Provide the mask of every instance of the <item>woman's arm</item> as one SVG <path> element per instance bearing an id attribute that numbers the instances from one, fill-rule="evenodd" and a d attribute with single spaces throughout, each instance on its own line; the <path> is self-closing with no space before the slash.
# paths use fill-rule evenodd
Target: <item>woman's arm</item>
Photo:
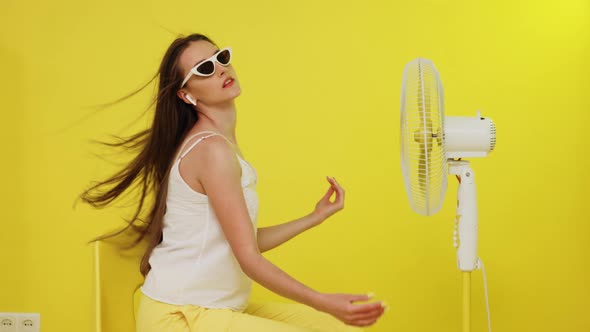
<path id="1" fill-rule="evenodd" d="M 344 189 L 332 178 L 327 177 L 330 187 L 323 197 L 316 205 L 315 210 L 311 213 L 301 218 L 286 223 L 258 229 L 257 236 L 258 246 L 261 253 L 274 248 L 284 243 L 303 232 L 320 224 L 330 216 L 343 208 L 344 200 Z M 336 195 L 334 202 L 330 202 L 330 198 L 335 191 Z"/>
<path id="2" fill-rule="evenodd" d="M 320 224 L 322 220 L 317 216 L 312 213 L 301 218 L 281 224 L 266 227 L 258 228 L 257 235 L 258 249 L 259 247 L 260 252 L 264 252 L 274 248 L 282 244 L 303 232 Z"/>
<path id="3" fill-rule="evenodd" d="M 320 293 L 299 282 L 277 267 L 261 255 L 255 236 L 255 230 L 249 217 L 240 181 L 240 164 L 230 146 L 222 138 L 212 137 L 200 143 L 199 152 L 194 159 L 194 167 L 198 168 L 199 180 L 204 188 L 234 255 L 246 275 L 261 285 L 278 294 L 317 309 L 331 314 L 348 324 L 363 326 L 373 324 L 383 312 L 383 305 L 378 302 L 363 304 L 353 304 L 354 301 L 368 300 L 367 295 L 329 294 Z"/>

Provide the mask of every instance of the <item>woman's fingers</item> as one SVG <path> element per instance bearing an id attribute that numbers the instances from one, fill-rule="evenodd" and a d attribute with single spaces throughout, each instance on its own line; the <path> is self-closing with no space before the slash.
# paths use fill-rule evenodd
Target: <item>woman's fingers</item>
<path id="1" fill-rule="evenodd" d="M 386 308 L 381 308 L 368 312 L 364 313 L 354 314 L 350 316 L 351 320 L 365 320 L 376 319 L 381 316 L 384 312 Z"/>
<path id="2" fill-rule="evenodd" d="M 381 303 L 374 304 L 371 302 L 372 306 L 366 306 L 365 304 L 363 311 L 348 315 L 348 324 L 358 326 L 366 326 L 371 325 L 384 313 L 385 309 L 381 305 Z"/>
<path id="3" fill-rule="evenodd" d="M 372 292 L 368 294 L 359 295 L 351 294 L 325 294 L 322 298 L 322 311 L 329 313 L 349 325 L 365 326 L 373 324 L 383 313 L 385 309 L 382 302 L 376 302 L 360 304 L 353 303 L 356 301 L 367 301 L 373 296 Z"/>
<path id="4" fill-rule="evenodd" d="M 335 190 L 334 187 L 330 187 L 327 191 L 325 195 L 322 198 L 322 200 L 327 201 L 329 201 L 330 197 L 331 197 Z"/>
<path id="5" fill-rule="evenodd" d="M 352 304 L 351 311 L 352 314 L 359 314 L 368 313 L 382 309 L 383 309 L 382 303 L 380 302 L 372 302 L 374 303 L 360 304 Z"/>
<path id="6" fill-rule="evenodd" d="M 340 194 L 341 198 L 344 199 L 345 192 L 344 190 L 336 180 L 334 177 L 333 179 L 336 189 L 337 194 Z"/>
<path id="7" fill-rule="evenodd" d="M 326 178 L 329 183 L 330 183 L 330 187 L 324 195 L 318 202 L 316 205 L 316 211 L 320 212 L 326 218 L 330 216 L 340 210 L 344 208 L 344 191 L 339 185 L 334 178 L 327 177 Z M 335 192 L 335 196 L 334 202 L 331 201 L 331 197 Z"/>
<path id="8" fill-rule="evenodd" d="M 374 295 L 371 293 L 369 294 L 360 294 L 350 295 L 350 300 L 351 302 L 364 301 L 368 301 Z"/>
<path id="9" fill-rule="evenodd" d="M 360 320 L 356 320 L 352 322 L 352 325 L 361 327 L 373 325 L 375 323 L 377 319 L 375 317 L 374 319 Z"/>
<path id="10" fill-rule="evenodd" d="M 334 203 L 340 205 L 343 207 L 343 203 L 345 192 L 343 188 L 339 185 L 335 178 L 329 178 L 328 176 L 328 180 L 331 184 L 336 193 L 336 197 Z"/>

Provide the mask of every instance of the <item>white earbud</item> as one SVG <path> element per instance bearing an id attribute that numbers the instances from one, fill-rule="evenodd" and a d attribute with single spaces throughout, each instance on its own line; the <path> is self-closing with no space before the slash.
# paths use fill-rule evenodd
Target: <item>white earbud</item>
<path id="1" fill-rule="evenodd" d="M 192 99 L 192 98 L 191 96 L 187 94 L 186 96 L 189 101 L 194 105 L 196 105 L 196 101 Z"/>

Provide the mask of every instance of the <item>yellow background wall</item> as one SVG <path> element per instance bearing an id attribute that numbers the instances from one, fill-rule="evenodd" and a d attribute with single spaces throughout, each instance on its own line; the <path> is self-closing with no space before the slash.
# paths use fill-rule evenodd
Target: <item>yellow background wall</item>
<path id="1" fill-rule="evenodd" d="M 480 216 L 480 256 L 486 265 L 494 331 L 590 331 L 590 289 L 588 193 L 590 98 L 590 3 L 586 0 L 542 1 L 283 1 L 32 1 L 3 0 L 0 14 L 2 183 L 1 189 L 2 218 L 0 236 L 0 311 L 40 312 L 43 331 L 90 331 L 92 324 L 92 251 L 86 240 L 122 223 L 130 208 L 95 210 L 83 205 L 71 208 L 78 193 L 92 181 L 101 180 L 119 168 L 92 155 L 105 153 L 88 139 L 108 139 L 108 134 L 130 134 L 148 125 L 151 113 L 136 121 L 152 95 L 153 84 L 134 98 L 92 115 L 87 106 L 110 102 L 142 86 L 154 74 L 175 33 L 205 32 L 220 46 L 234 47 L 234 63 L 243 91 L 237 100 L 239 144 L 259 173 L 260 226 L 292 220 L 309 212 L 327 187 L 324 176 L 335 176 L 347 191 L 346 208 L 322 225 L 266 255 L 276 264 L 311 287 L 325 292 L 374 292 L 392 308 L 370 331 L 460 331 L 461 281 L 452 244 L 452 226 L 455 210 L 456 181 L 451 180 L 442 212 L 425 218 L 410 211 L 399 163 L 399 109 L 403 65 L 419 56 L 433 60 L 444 82 L 446 115 L 474 116 L 479 109 L 498 124 L 498 147 L 488 158 L 471 160 L 476 173 Z M 473 273 L 473 331 L 486 331 L 482 273 Z M 277 296 L 257 286 L 252 297 L 262 300 L 281 300 Z"/>

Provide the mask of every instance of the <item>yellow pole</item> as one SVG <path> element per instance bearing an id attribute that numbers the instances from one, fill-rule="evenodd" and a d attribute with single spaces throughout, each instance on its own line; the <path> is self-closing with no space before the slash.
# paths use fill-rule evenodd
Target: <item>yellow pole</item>
<path id="1" fill-rule="evenodd" d="M 465 272 L 464 270 L 463 275 L 463 332 L 470 332 L 470 282 L 471 272 Z"/>

